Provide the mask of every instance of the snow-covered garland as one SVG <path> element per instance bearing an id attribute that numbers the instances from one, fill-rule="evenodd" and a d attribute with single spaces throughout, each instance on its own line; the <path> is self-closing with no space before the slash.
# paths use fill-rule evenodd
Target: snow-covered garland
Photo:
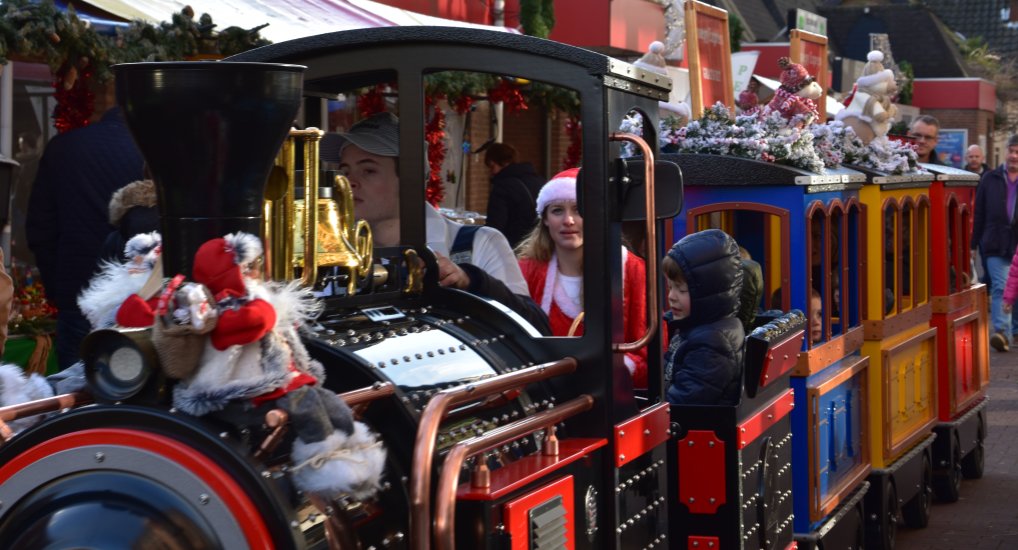
<path id="1" fill-rule="evenodd" d="M 855 165 L 895 175 L 919 171 L 915 150 L 910 145 L 885 139 L 875 140 L 868 145 L 863 144 L 851 128 L 837 121 L 800 128 L 797 120 L 788 121 L 776 112 L 732 117 L 726 106 L 719 102 L 705 111 L 701 119 L 692 121 L 684 127 L 679 125 L 679 119 L 671 116 L 660 119 L 658 136 L 660 150 L 665 153 L 686 153 L 727 155 L 788 165 L 816 173 L 824 173 L 826 168 L 847 164 Z M 626 116 L 620 125 L 619 131 L 643 135 L 643 117 L 635 112 Z M 627 144 L 624 148 L 624 156 L 635 156 L 635 150 Z"/>

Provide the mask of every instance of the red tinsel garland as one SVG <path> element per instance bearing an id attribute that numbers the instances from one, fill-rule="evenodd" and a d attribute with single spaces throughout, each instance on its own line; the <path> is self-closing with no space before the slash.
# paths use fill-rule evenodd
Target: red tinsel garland
<path id="1" fill-rule="evenodd" d="M 499 102 L 503 102 L 506 109 L 510 112 L 516 112 L 528 109 L 525 99 L 519 89 L 507 80 L 501 79 L 497 86 L 488 91 L 488 98 L 492 103 Z"/>
<path id="2" fill-rule="evenodd" d="M 53 113 L 54 124 L 59 134 L 77 128 L 87 126 L 94 111 L 94 95 L 90 88 L 93 72 L 92 64 L 86 64 L 80 70 L 73 65 L 65 64 L 58 72 L 53 83 L 56 106 Z"/>
<path id="3" fill-rule="evenodd" d="M 457 113 L 461 115 L 465 114 L 469 112 L 473 104 L 474 100 L 471 96 L 467 95 L 461 95 L 452 102 L 452 107 Z"/>
<path id="4" fill-rule="evenodd" d="M 566 122 L 565 129 L 567 135 L 570 141 L 563 164 L 563 169 L 573 168 L 579 166 L 582 152 L 582 123 L 576 116 L 570 116 Z"/>
<path id="5" fill-rule="evenodd" d="M 426 111 L 433 108 L 433 114 L 428 120 L 425 126 L 425 140 L 428 146 L 427 152 L 429 171 L 426 187 L 426 199 L 429 203 L 437 208 L 444 197 L 444 189 L 441 170 L 447 150 L 445 142 L 445 113 L 437 103 L 436 99 L 429 96 L 426 100 Z"/>
<path id="6" fill-rule="evenodd" d="M 386 85 L 380 84 L 357 98 L 357 108 L 361 118 L 366 118 L 372 115 L 376 114 L 385 110 L 385 102 L 383 94 Z"/>

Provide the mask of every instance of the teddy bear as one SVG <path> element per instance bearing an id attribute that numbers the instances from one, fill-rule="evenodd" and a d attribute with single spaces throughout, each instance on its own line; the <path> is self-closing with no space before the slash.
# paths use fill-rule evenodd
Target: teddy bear
<path id="1" fill-rule="evenodd" d="M 216 325 L 209 332 L 194 369 L 173 388 L 173 406 L 182 412 L 198 416 L 219 412 L 231 404 L 258 407 L 269 403 L 288 412 L 290 428 L 296 435 L 290 454 L 292 464 L 289 470 L 297 489 L 330 499 L 345 495 L 363 498 L 372 495 L 379 487 L 386 453 L 376 436 L 362 423 L 354 420 L 351 410 L 337 394 L 322 387 L 325 377 L 324 367 L 310 357 L 298 334 L 298 327 L 317 313 L 313 296 L 295 283 L 287 285 L 261 280 L 258 263 L 262 255 L 261 240 L 254 235 L 238 232 L 207 241 L 196 251 L 192 271 L 193 282 L 204 286 L 212 296 L 218 313 Z"/>
<path id="2" fill-rule="evenodd" d="M 736 103 L 741 115 L 746 116 L 750 116 L 759 113 L 762 109 L 759 103 L 759 98 L 758 94 L 760 83 L 754 79 L 750 79 L 745 89 L 739 93 Z"/>
<path id="3" fill-rule="evenodd" d="M 768 112 L 778 111 L 792 126 L 804 127 L 812 123 L 819 115 L 816 102 L 823 94 L 823 89 L 801 64 L 791 62 L 790 58 L 784 56 L 778 60 L 778 64 L 781 69 L 780 84 L 773 97 L 767 106 Z"/>
<path id="4" fill-rule="evenodd" d="M 647 52 L 639 59 L 632 64 L 637 67 L 647 71 L 656 73 L 666 77 L 671 78 L 667 70 L 667 63 L 664 57 L 665 45 L 659 41 L 652 41 L 648 48 Z M 673 117 L 679 120 L 677 124 L 684 126 L 691 118 L 691 109 L 687 101 L 675 102 L 659 101 L 659 114 L 662 119 Z"/>
<path id="5" fill-rule="evenodd" d="M 863 143 L 867 144 L 876 139 L 885 138 L 898 111 L 891 99 L 898 91 L 892 70 L 883 68 L 884 53 L 875 50 L 868 53 L 862 76 L 858 79 L 845 103 L 845 108 L 836 114 L 835 119 L 852 128 Z"/>

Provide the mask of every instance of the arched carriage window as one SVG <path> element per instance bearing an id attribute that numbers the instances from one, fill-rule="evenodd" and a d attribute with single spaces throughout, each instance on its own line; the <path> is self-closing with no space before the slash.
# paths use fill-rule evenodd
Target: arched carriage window
<path id="1" fill-rule="evenodd" d="M 881 310 L 884 316 L 892 315 L 898 308 L 901 302 L 901 273 L 902 265 L 901 256 L 902 248 L 899 210 L 897 202 L 892 199 L 885 203 L 883 211 L 883 238 L 882 247 L 883 269 L 883 285 L 881 301 Z"/>
<path id="2" fill-rule="evenodd" d="M 809 242 L 809 280 L 807 301 L 810 305 L 807 313 L 812 327 L 820 326 L 820 336 L 811 333 L 810 340 L 813 347 L 843 335 L 851 328 L 859 325 L 861 296 L 859 280 L 859 260 L 861 252 L 860 221 L 860 205 L 853 199 L 846 204 L 836 200 L 826 207 L 819 200 L 808 208 Z"/>
<path id="3" fill-rule="evenodd" d="M 973 277 L 968 246 L 971 234 L 971 221 L 968 208 L 965 204 L 961 203 L 953 193 L 948 199 L 947 210 L 947 220 L 948 224 L 947 233 L 947 263 L 945 267 L 949 293 L 956 293 L 972 283 Z"/>
<path id="4" fill-rule="evenodd" d="M 915 291 L 914 302 L 916 306 L 928 303 L 930 296 L 930 205 L 928 197 L 922 196 L 917 201 L 916 209 L 914 239 L 914 284 Z"/>
<path id="5" fill-rule="evenodd" d="M 884 283 L 883 312 L 886 317 L 912 309 L 928 302 L 930 294 L 930 266 L 929 239 L 930 205 L 927 197 L 920 197 L 917 201 L 910 197 L 906 197 L 899 203 L 890 198 L 884 205 Z"/>
<path id="6" fill-rule="evenodd" d="M 733 236 L 743 250 L 743 254 L 760 265 L 763 279 L 763 286 L 757 310 L 781 309 L 786 310 L 790 308 L 791 301 L 790 296 L 782 291 L 789 284 L 789 214 L 787 210 L 764 204 L 740 202 L 736 203 L 717 203 L 689 209 L 687 216 L 687 232 L 691 233 L 713 228 L 720 229 Z"/>

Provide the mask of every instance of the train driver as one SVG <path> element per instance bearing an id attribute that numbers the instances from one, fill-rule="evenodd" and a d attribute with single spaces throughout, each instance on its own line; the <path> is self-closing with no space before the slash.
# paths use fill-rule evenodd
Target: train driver
<path id="1" fill-rule="evenodd" d="M 465 226 L 445 218 L 433 207 L 425 202 L 426 241 L 436 255 L 439 271 L 439 282 L 442 286 L 456 288 L 500 302 L 522 316 L 541 332 L 549 333 L 546 317 L 529 297 L 527 287 L 512 250 L 504 236 L 492 227 L 478 227 L 470 236 L 466 246 L 457 246 L 457 237 Z M 382 247 L 398 245 L 400 236 L 398 155 L 399 151 L 399 122 L 396 116 L 386 111 L 356 122 L 342 137 L 340 148 L 340 171 L 349 179 L 353 195 L 355 217 L 367 221 L 371 227 L 375 244 Z M 455 261 L 450 260 L 451 251 L 462 249 Z"/>

